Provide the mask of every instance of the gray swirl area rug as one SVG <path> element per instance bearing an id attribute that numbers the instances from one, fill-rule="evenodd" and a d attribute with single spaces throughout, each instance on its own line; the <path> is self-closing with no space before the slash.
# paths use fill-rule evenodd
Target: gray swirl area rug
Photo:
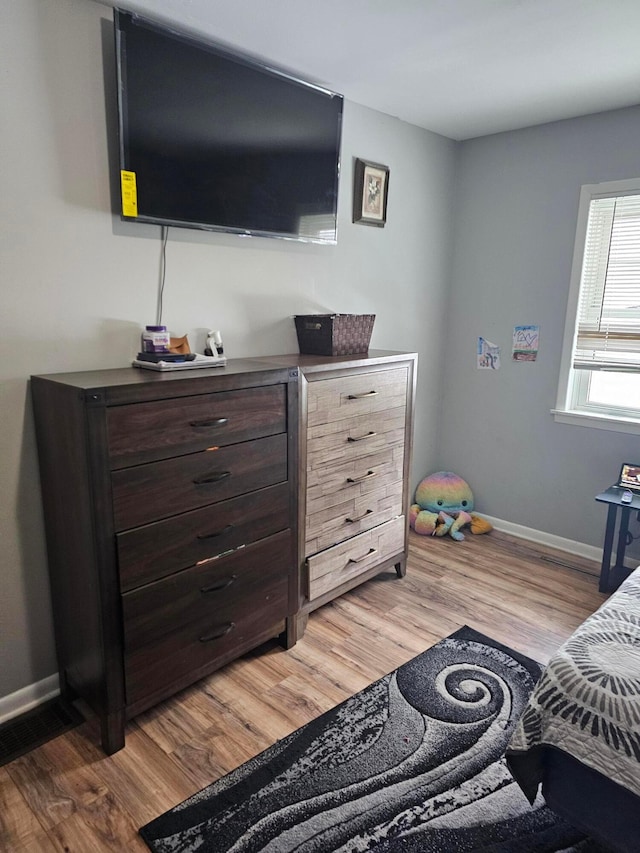
<path id="1" fill-rule="evenodd" d="M 371 851 L 383 853 L 465 853 L 470 850 L 497 853 L 604 853 L 604 848 L 554 815 L 540 798 L 531 806 L 511 776 L 503 759 L 507 741 L 542 670 L 538 663 L 465 627 L 303 727 L 139 830 L 144 840 L 155 853 L 352 853 Z"/>

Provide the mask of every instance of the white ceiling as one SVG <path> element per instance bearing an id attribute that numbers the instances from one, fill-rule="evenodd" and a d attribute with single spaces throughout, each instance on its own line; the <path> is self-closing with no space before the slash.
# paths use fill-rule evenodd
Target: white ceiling
<path id="1" fill-rule="evenodd" d="M 640 0 L 128 0 L 107 3 L 114 5 L 207 37 L 338 92 L 351 100 L 456 140 L 460 140 L 640 103 Z"/>

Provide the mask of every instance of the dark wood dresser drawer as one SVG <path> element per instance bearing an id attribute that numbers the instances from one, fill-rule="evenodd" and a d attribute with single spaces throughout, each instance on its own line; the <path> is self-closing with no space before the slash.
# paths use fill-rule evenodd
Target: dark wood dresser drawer
<path id="1" fill-rule="evenodd" d="M 107 411 L 108 448 L 112 468 L 194 452 L 213 445 L 222 446 L 285 432 L 287 427 L 286 410 L 286 389 L 281 385 L 204 394 L 176 400 L 172 399 L 113 407 Z"/>
<path id="2" fill-rule="evenodd" d="M 283 434 L 239 444 L 205 451 L 112 472 L 113 507 L 115 530 L 120 531 L 145 524 L 213 503 L 270 485 L 285 481 L 287 477 L 287 435 Z"/>
<path id="3" fill-rule="evenodd" d="M 117 534 L 118 559 L 120 570 L 120 587 L 123 592 L 159 579 L 240 545 L 250 544 L 289 527 L 289 503 L 288 484 L 283 483 L 150 524 Z"/>
<path id="4" fill-rule="evenodd" d="M 195 672 L 235 649 L 250 646 L 253 638 L 275 623 L 286 618 L 289 610 L 287 573 L 283 570 L 291 558 L 292 538 L 289 530 L 200 566 L 195 567 L 123 595 L 125 677 L 127 704 L 134 704 L 143 698 L 184 679 L 185 673 Z"/>

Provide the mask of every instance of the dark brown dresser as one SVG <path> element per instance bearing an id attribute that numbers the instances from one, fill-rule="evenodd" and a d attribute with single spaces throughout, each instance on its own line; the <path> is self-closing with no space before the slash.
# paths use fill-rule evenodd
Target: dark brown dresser
<path id="1" fill-rule="evenodd" d="M 225 367 L 164 373 L 134 368 L 35 376 L 31 379 L 40 467 L 61 690 L 65 697 L 82 697 L 100 718 L 103 748 L 109 755 L 123 746 L 125 721 L 272 637 L 278 637 L 287 648 L 296 641 L 296 615 L 300 600 L 297 564 L 298 367 L 270 365 L 252 360 L 231 360 Z"/>

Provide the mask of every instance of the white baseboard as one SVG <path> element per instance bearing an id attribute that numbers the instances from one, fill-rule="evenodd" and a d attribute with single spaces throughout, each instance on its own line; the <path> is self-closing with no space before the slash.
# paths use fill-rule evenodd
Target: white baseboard
<path id="1" fill-rule="evenodd" d="M 603 555 L 603 549 L 551 534 L 507 521 L 482 514 L 482 517 L 487 519 L 493 525 L 496 530 L 543 545 L 557 549 L 601 564 Z M 626 568 L 635 568 L 640 563 L 639 559 L 626 557 L 624 563 Z M 595 574 L 599 575 L 599 571 Z"/>
<path id="2" fill-rule="evenodd" d="M 47 701 L 56 697 L 60 693 L 58 673 L 57 673 L 36 683 L 29 685 L 4 697 L 0 697 L 0 724 L 20 715 Z"/>

